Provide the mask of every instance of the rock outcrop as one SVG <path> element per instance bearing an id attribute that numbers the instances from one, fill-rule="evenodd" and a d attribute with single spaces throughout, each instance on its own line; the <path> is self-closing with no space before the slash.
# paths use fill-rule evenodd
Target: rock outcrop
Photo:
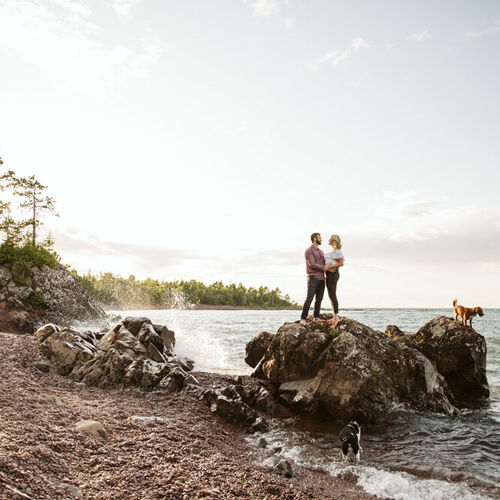
<path id="1" fill-rule="evenodd" d="M 452 319 L 441 317 L 427 324 L 414 336 L 400 336 L 395 328 L 389 329 L 395 338 L 372 329 L 356 321 L 343 318 L 334 330 L 325 321 L 316 321 L 303 326 L 297 323 L 285 323 L 271 339 L 267 333 L 259 335 L 247 344 L 246 361 L 255 369 L 252 376 L 271 383 L 278 390 L 278 401 L 299 413 L 312 413 L 325 411 L 336 417 L 344 418 L 356 408 L 361 408 L 373 416 L 387 411 L 392 405 L 403 404 L 418 410 L 454 414 L 459 411 L 452 403 L 455 399 L 453 390 L 459 387 L 461 396 L 477 392 L 482 387 L 482 395 L 487 395 L 487 383 L 485 375 L 486 346 L 483 338 L 478 333 L 466 338 L 463 327 L 455 325 Z M 462 371 L 461 382 L 457 383 L 455 377 Z"/>
<path id="2" fill-rule="evenodd" d="M 188 374 L 194 364 L 188 360 L 178 358 L 173 351 L 175 343 L 175 334 L 166 327 L 153 324 L 150 319 L 129 317 L 120 322 L 102 336 L 91 332 L 82 332 L 66 327 L 61 329 L 53 324 L 46 325 L 35 332 L 34 336 L 39 339 L 41 352 L 57 373 L 69 376 L 88 385 L 124 389 L 132 387 L 138 387 L 148 390 L 156 388 L 172 391 L 179 390 L 186 384 L 197 384 L 196 379 Z"/>
<path id="3" fill-rule="evenodd" d="M 11 271 L 6 267 L 0 267 L 0 313 L 3 317 L 3 322 L 13 322 L 22 332 L 31 333 L 38 328 L 47 323 L 59 323 L 76 327 L 83 325 L 90 325 L 97 329 L 110 327 L 106 313 L 99 307 L 94 304 L 76 278 L 63 266 L 59 264 L 53 270 L 47 266 L 31 269 L 30 286 L 20 286 L 15 283 Z"/>
<path id="4" fill-rule="evenodd" d="M 406 345 L 413 347 L 421 352 L 432 361 L 439 373 L 444 377 L 451 392 L 457 400 L 467 399 L 473 397 L 489 397 L 490 393 L 486 373 L 486 357 L 487 351 L 485 338 L 473 330 L 454 323 L 449 317 L 439 316 L 425 324 L 415 335 L 411 335 L 404 338 Z"/>

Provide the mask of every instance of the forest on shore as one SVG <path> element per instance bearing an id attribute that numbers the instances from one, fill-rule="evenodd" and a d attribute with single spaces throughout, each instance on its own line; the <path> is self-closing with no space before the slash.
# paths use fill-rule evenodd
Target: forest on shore
<path id="1" fill-rule="evenodd" d="M 220 280 L 208 285 L 195 280 L 189 280 L 161 281 L 149 278 L 141 281 L 131 274 L 127 279 L 109 272 L 95 276 L 89 273 L 81 277 L 73 270 L 74 276 L 78 279 L 92 299 L 105 308 L 118 309 L 178 308 L 192 308 L 198 305 L 227 306 L 233 306 L 249 308 L 282 309 L 295 309 L 300 306 L 287 295 L 283 295 L 279 288 L 271 290 L 266 286 L 256 288 L 232 283 L 225 285 Z"/>

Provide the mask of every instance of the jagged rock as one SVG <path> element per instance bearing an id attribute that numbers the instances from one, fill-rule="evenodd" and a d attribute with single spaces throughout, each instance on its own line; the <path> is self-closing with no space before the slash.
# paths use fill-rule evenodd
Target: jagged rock
<path id="1" fill-rule="evenodd" d="M 175 346 L 175 333 L 167 328 L 166 326 L 160 325 L 153 325 L 154 328 L 157 334 L 162 338 L 164 342 L 165 350 L 172 351 Z"/>
<path id="2" fill-rule="evenodd" d="M 40 346 L 40 351 L 57 370 L 60 374 L 65 375 L 69 374 L 73 369 L 76 364 L 86 362 L 93 359 L 97 350 L 95 346 L 88 342 L 76 331 L 69 328 L 64 328 L 59 331 L 55 331 L 42 342 Z"/>
<path id="3" fill-rule="evenodd" d="M 200 385 L 195 377 L 188 374 L 185 368 L 192 369 L 194 366 L 176 357 L 171 348 L 175 343 L 175 334 L 166 328 L 153 325 L 149 318 L 130 318 L 124 320 L 116 325 L 98 340 L 99 336 L 89 331 L 81 332 L 67 328 L 60 329 L 54 325 L 46 325 L 33 334 L 40 340 L 40 350 L 50 364 L 48 370 L 52 365 L 61 375 L 69 375 L 74 379 L 85 384 L 103 387 L 115 387 L 123 389 L 138 388 L 149 391 L 157 388 L 165 392 L 179 391 L 187 387 Z M 167 335 L 167 344 L 162 335 Z"/>
<path id="4" fill-rule="evenodd" d="M 452 318 L 440 316 L 428 322 L 413 336 L 406 337 L 405 341 L 406 345 L 416 348 L 432 361 L 438 371 L 445 379 L 449 388 L 455 397 L 459 399 L 481 397 L 489 397 L 490 393 L 486 373 L 486 357 L 487 351 L 485 338 L 474 331 L 454 322 Z"/>
<path id="5" fill-rule="evenodd" d="M 60 328 L 56 325 L 50 323 L 38 329 L 33 335 L 41 342 L 45 341 L 52 334 L 60 331 Z"/>
<path id="6" fill-rule="evenodd" d="M 256 421 L 257 416 L 255 410 L 241 401 L 230 399 L 222 395 L 218 395 L 215 401 L 211 405 L 211 412 L 220 416 L 228 423 L 250 424 Z"/>
<path id="7" fill-rule="evenodd" d="M 273 337 L 271 342 L 255 369 L 253 376 L 263 380 L 267 380 L 276 384 L 288 381 L 307 379 L 315 376 L 319 368 L 318 363 L 313 363 L 329 345 L 333 339 L 332 335 L 318 330 L 311 331 L 310 327 L 304 327 L 297 323 L 285 323 Z M 251 354 L 252 348 L 251 342 L 246 346 L 250 356 L 257 357 Z M 261 348 L 257 343 L 256 347 L 257 353 L 261 353 Z"/>
<path id="8" fill-rule="evenodd" d="M 278 407 L 274 397 L 272 393 L 268 390 L 262 387 L 260 387 L 255 396 L 255 401 L 253 405 L 257 410 L 268 414 L 274 417 L 278 412 Z"/>
<path id="9" fill-rule="evenodd" d="M 246 347 L 246 353 L 245 362 L 253 368 L 255 368 L 264 355 L 268 348 L 274 336 L 273 334 L 266 332 L 262 332 L 249 342 Z"/>
<path id="10" fill-rule="evenodd" d="M 287 323 L 281 327 L 271 341 L 267 350 L 255 369 L 252 375 L 260 379 L 269 381 L 279 387 L 280 401 L 290 400 L 290 407 L 298 412 L 314 413 L 320 410 L 327 410 L 330 414 L 343 418 L 359 407 L 372 414 L 384 412 L 394 403 L 406 403 L 417 409 L 441 412 L 452 414 L 458 410 L 449 402 L 447 384 L 432 363 L 421 352 L 353 320 L 343 318 L 331 334 L 327 326 L 324 331 L 312 330 L 310 324 L 304 327 L 296 323 Z"/>
<path id="11" fill-rule="evenodd" d="M 264 418 L 260 417 L 258 417 L 251 425 L 249 429 L 250 432 L 266 432 L 269 430 L 269 426 L 267 422 Z"/>

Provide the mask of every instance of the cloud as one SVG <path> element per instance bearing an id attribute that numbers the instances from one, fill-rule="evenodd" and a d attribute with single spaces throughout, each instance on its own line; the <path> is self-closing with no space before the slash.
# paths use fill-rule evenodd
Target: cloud
<path id="1" fill-rule="evenodd" d="M 464 34 L 467 37 L 477 38 L 480 37 L 493 34 L 494 35 L 500 32 L 500 20 L 496 20 L 492 25 L 480 31 L 474 31 L 476 30 L 469 31 Z"/>
<path id="2" fill-rule="evenodd" d="M 370 44 L 364 41 L 362 37 L 358 36 L 350 42 L 348 48 L 344 49 L 336 49 L 330 52 L 325 53 L 318 61 L 311 64 L 309 66 L 313 71 L 317 71 L 320 65 L 327 63 L 334 67 L 338 65 L 347 58 L 354 52 L 362 48 L 366 48 L 370 47 Z"/>
<path id="3" fill-rule="evenodd" d="M 246 126 L 242 126 L 240 127 L 223 131 L 219 133 L 219 137 L 225 137 L 242 134 L 243 133 L 247 131 L 247 127 Z"/>
<path id="4" fill-rule="evenodd" d="M 43 72 L 53 78 L 59 86 L 68 90 L 77 90 L 90 95 L 100 96 L 124 80 L 147 76 L 150 68 L 166 50 L 166 45 L 150 40 L 133 41 L 139 46 L 133 50 L 122 43 L 107 47 L 97 39 L 102 28 L 88 21 L 91 14 L 89 8 L 71 0 L 53 0 L 49 3 L 38 0 L 23 2 L 15 0 L 5 0 L 0 8 L 0 47 L 7 49 L 8 53 L 38 67 Z M 128 38 L 125 43 L 131 43 Z"/>
<path id="5" fill-rule="evenodd" d="M 86 5 L 82 5 L 81 3 L 71 0 L 49 0 L 54 4 L 60 7 L 69 11 L 75 15 L 81 17 L 85 17 L 90 16 L 91 12 L 90 8 Z"/>
<path id="6" fill-rule="evenodd" d="M 279 11 L 278 4 L 278 0 L 253 0 L 255 1 L 244 0 L 244 3 L 249 5 L 252 10 L 252 14 L 255 21 L 258 22 L 262 21 L 265 18 L 271 16 L 275 14 Z"/>
<path id="7" fill-rule="evenodd" d="M 136 6 L 143 2 L 143 0 L 115 0 L 113 3 L 113 7 L 116 13 L 120 18 L 125 19 L 130 19 L 132 16 L 132 9 Z"/>
<path id="8" fill-rule="evenodd" d="M 423 33 L 417 34 L 413 34 L 408 37 L 409 40 L 413 40 L 419 42 L 425 41 L 429 40 L 432 36 L 431 35 L 428 31 L 424 31 Z"/>
<path id="9" fill-rule="evenodd" d="M 414 191 L 405 191 L 401 193 L 387 191 L 384 192 L 382 197 L 376 198 L 379 204 L 377 212 L 385 216 L 393 217 L 420 217 L 431 213 L 436 206 L 436 202 L 432 202 L 425 199 L 419 199 Z"/>
<path id="10" fill-rule="evenodd" d="M 420 197 L 414 191 L 405 191 L 400 193 L 392 192 L 385 192 L 382 197 L 376 199 L 377 207 L 367 219 L 365 229 L 357 231 L 347 238 L 351 240 L 350 245 L 357 256 L 375 260 L 413 261 L 417 263 L 430 258 L 434 263 L 485 263 L 490 262 L 500 266 L 500 255 L 498 251 L 498 241 L 500 241 L 500 209 L 494 209 L 470 206 L 452 207 L 448 199 L 430 200 Z"/>
<path id="11" fill-rule="evenodd" d="M 284 22 L 286 29 L 288 30 L 293 28 L 295 24 L 295 19 L 290 18 L 286 18 Z"/>

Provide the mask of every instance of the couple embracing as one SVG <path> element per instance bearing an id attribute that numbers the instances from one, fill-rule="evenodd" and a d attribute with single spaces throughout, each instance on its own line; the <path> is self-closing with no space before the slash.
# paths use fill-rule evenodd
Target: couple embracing
<path id="1" fill-rule="evenodd" d="M 307 278 L 307 296 L 302 311 L 300 324 L 305 325 L 311 303 L 315 296 L 314 315 L 314 319 L 319 319 L 320 310 L 325 288 L 325 282 L 332 305 L 334 315 L 332 320 L 328 320 L 333 324 L 331 325 L 335 327 L 339 321 L 338 310 L 339 312 L 338 302 L 336 294 L 337 283 L 339 279 L 339 268 L 344 265 L 344 257 L 341 251 L 342 246 L 340 237 L 337 235 L 332 235 L 329 240 L 332 250 L 325 255 L 319 247 L 322 243 L 322 239 L 320 233 L 313 233 L 311 236 L 312 245 L 305 251 L 305 255 Z"/>

